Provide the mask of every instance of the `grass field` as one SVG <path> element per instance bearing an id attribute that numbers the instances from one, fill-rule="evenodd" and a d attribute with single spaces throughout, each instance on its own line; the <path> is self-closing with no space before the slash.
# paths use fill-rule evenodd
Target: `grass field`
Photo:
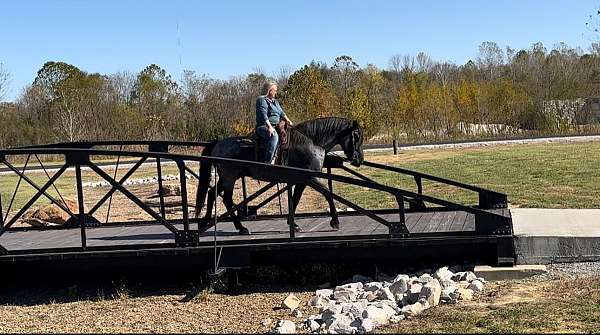
<path id="1" fill-rule="evenodd" d="M 585 143 L 555 144 L 535 144 L 463 149 L 406 151 L 394 156 L 386 152 L 364 157 L 368 160 L 413 170 L 482 187 L 507 194 L 512 207 L 551 208 L 600 208 L 600 142 Z M 424 193 L 430 195 L 469 204 L 477 204 L 476 193 L 437 183 L 424 183 Z M 412 191 L 416 191 L 414 179 L 407 177 L 400 178 L 393 173 L 366 168 L 359 168 L 360 172 L 384 184 L 402 187 Z M 371 207 L 388 207 L 394 201 L 389 197 L 373 197 L 369 192 L 361 192 L 339 185 L 354 200 Z"/>
<path id="2" fill-rule="evenodd" d="M 462 303 L 462 306 L 442 305 L 428 310 L 417 318 L 381 329 L 385 333 L 551 333 L 598 333 L 600 329 L 600 279 L 587 277 L 573 280 L 555 279 L 545 281 L 537 280 L 530 280 L 490 283 L 483 294 L 474 301 Z"/>

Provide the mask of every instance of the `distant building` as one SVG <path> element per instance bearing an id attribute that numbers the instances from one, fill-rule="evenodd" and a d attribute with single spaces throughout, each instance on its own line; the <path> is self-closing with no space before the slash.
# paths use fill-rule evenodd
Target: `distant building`
<path id="1" fill-rule="evenodd" d="M 585 104 L 581 109 L 576 115 L 576 122 L 580 125 L 585 124 L 600 123 L 600 97 L 590 97 L 585 99 Z"/>
<path id="2" fill-rule="evenodd" d="M 542 112 L 553 125 L 557 127 L 571 126 L 600 123 L 600 97 L 590 97 L 586 98 L 580 98 L 572 100 L 552 100 L 543 102 L 543 108 Z"/>

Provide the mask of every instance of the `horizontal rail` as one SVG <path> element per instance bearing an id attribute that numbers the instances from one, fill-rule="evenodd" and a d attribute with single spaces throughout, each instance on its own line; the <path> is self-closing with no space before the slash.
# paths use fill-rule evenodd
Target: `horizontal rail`
<path id="1" fill-rule="evenodd" d="M 367 161 L 363 161 L 362 165 L 394 172 L 410 175 L 415 177 L 419 177 L 433 181 L 439 182 L 450 185 L 478 192 L 490 192 L 499 193 L 494 191 L 486 189 L 480 187 L 459 182 L 415 171 L 397 167 L 385 165 L 377 163 Z"/>
<path id="2" fill-rule="evenodd" d="M 406 169 L 398 167 L 390 166 L 372 162 L 364 161 L 362 165 L 379 169 L 398 173 L 412 176 L 416 179 L 418 190 L 420 195 L 422 192 L 422 183 L 421 179 L 425 179 L 472 191 L 477 192 L 479 196 L 479 204 L 480 208 L 506 208 L 507 204 L 507 198 L 506 194 L 479 187 L 474 185 L 471 185 L 440 177 Z"/>

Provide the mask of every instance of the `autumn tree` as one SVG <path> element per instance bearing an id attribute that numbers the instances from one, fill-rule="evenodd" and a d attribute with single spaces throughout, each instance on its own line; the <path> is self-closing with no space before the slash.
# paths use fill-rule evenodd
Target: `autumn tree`
<path id="1" fill-rule="evenodd" d="M 323 74 L 324 70 L 323 66 L 313 61 L 311 64 L 305 66 L 291 75 L 286 86 L 280 95 L 286 109 L 294 120 L 302 121 L 319 117 L 334 115 L 331 111 L 332 105 L 332 94 Z"/>
<path id="2" fill-rule="evenodd" d="M 132 93 L 132 100 L 136 104 L 138 112 L 144 117 L 145 137 L 148 139 L 154 139 L 169 138 L 169 130 L 172 125 L 180 121 L 174 109 L 176 96 L 177 85 L 166 71 L 155 64 L 151 64 L 141 71 L 138 75 Z"/>

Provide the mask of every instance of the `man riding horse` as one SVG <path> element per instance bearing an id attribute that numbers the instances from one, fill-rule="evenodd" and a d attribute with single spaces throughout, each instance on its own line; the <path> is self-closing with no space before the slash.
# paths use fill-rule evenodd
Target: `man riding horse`
<path id="1" fill-rule="evenodd" d="M 276 128 L 282 119 L 290 126 L 294 125 L 288 117 L 287 117 L 280 104 L 275 98 L 278 90 L 278 87 L 276 83 L 272 81 L 267 81 L 263 87 L 262 95 L 256 100 L 256 125 L 255 130 L 258 136 L 265 141 L 266 145 L 264 160 L 263 162 L 273 164 L 277 147 L 280 140 Z"/>
<path id="2" fill-rule="evenodd" d="M 287 133 L 286 159 L 282 160 L 282 165 L 315 171 L 321 171 L 326 156 L 335 146 L 339 145 L 350 163 L 355 166 L 360 166 L 363 160 L 363 131 L 357 121 L 338 117 L 326 117 L 303 122 L 290 129 Z M 278 86 L 273 82 L 269 82 L 264 85 L 263 96 L 259 97 L 256 104 L 257 116 L 256 132 L 262 138 L 268 141 L 267 149 L 264 158 L 265 163 L 272 163 L 279 139 L 275 129 L 282 119 L 291 124 L 280 105 L 275 98 Z M 228 211 L 233 207 L 233 192 L 236 180 L 244 176 L 255 177 L 263 177 L 270 172 L 259 164 L 244 166 L 235 164 L 215 163 L 218 175 L 217 191 L 223 194 L 223 201 Z M 241 160 L 256 160 L 256 147 L 250 147 L 245 144 L 248 139 L 244 137 L 231 137 L 209 143 L 202 152 L 202 156 L 208 156 Z M 207 202 L 207 206 L 204 223 L 209 223 L 215 199 L 214 191 L 209 193 L 212 162 L 206 160 L 200 164 L 199 185 L 196 196 L 196 219 Z M 316 177 L 309 177 L 305 183 L 298 183 L 293 186 L 293 211 L 294 213 L 307 184 L 324 196 L 329 204 L 331 217 L 330 225 L 335 229 L 339 229 L 339 220 L 332 196 Z M 249 230 L 243 226 L 238 213 L 234 212 L 231 216 L 234 224 L 240 234 L 250 234 Z M 299 226 L 293 225 L 296 231 L 300 230 Z"/>

